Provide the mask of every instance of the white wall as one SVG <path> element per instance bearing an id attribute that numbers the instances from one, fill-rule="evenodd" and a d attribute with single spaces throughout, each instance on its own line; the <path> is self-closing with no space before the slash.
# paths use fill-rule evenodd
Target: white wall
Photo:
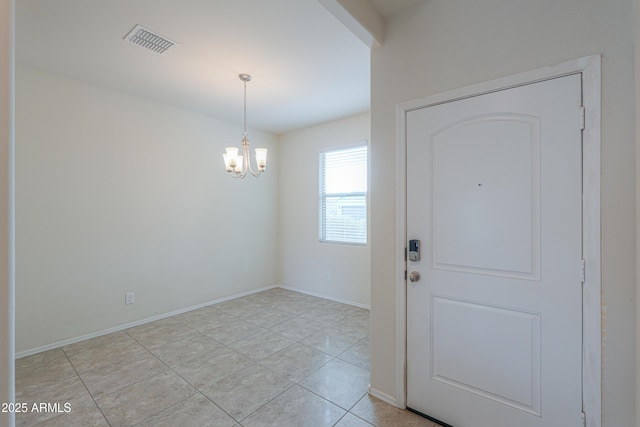
<path id="1" fill-rule="evenodd" d="M 329 148 L 338 148 L 363 140 L 368 141 L 370 125 L 369 114 L 364 114 L 284 134 L 280 136 L 279 207 L 279 279 L 281 284 L 307 292 L 368 306 L 370 302 L 370 255 L 369 246 L 360 246 L 320 243 L 318 237 L 318 156 L 321 150 Z M 328 272 L 330 280 L 325 280 Z"/>
<path id="2" fill-rule="evenodd" d="M 14 25 L 14 15 L 15 5 L 13 0 L 0 0 L 0 402 L 14 402 L 14 344 L 13 333 L 14 329 L 13 272 L 12 212 L 13 208 L 12 192 L 13 180 L 13 111 Z M 0 426 L 13 426 L 15 420 L 13 414 L 0 411 Z"/>
<path id="3" fill-rule="evenodd" d="M 635 282 L 634 93 L 634 80 L 631 0 L 560 0 L 556 1 L 494 0 L 479 2 L 449 0 L 424 2 L 389 20 L 384 45 L 372 51 L 372 125 L 371 162 L 373 171 L 371 186 L 372 313 L 371 384 L 374 389 L 392 396 L 396 394 L 395 373 L 395 279 L 401 272 L 395 270 L 395 257 L 400 248 L 395 247 L 396 149 L 396 103 L 597 53 L 603 53 L 602 118 L 602 267 L 603 301 L 605 308 L 603 362 L 603 411 L 605 427 L 633 425 L 635 400 Z"/>
<path id="4" fill-rule="evenodd" d="M 276 283 L 277 209 L 277 137 L 250 129 L 251 144 L 269 148 L 269 170 L 259 179 L 236 180 L 226 175 L 221 155 L 227 145 L 241 145 L 242 125 L 233 124 L 69 79 L 20 65 L 16 73 L 16 215 L 17 219 L 16 344 L 18 353 L 149 317 Z M 136 292 L 136 304 L 124 306 L 125 292 Z"/>

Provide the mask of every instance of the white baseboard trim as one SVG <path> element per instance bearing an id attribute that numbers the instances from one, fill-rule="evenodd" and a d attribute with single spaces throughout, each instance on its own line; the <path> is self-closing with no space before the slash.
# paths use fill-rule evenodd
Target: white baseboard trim
<path id="1" fill-rule="evenodd" d="M 388 394 L 369 386 L 368 393 L 372 396 L 381 400 L 393 406 L 398 407 L 402 409 L 406 409 L 405 407 L 399 406 L 397 400 L 395 398 Z"/>
<path id="2" fill-rule="evenodd" d="M 86 340 L 126 329 L 180 314 L 208 306 L 220 303 L 242 297 L 278 287 L 278 285 L 272 285 L 253 290 L 213 300 L 203 303 L 181 309 L 132 322 L 73 338 L 56 342 L 54 343 L 16 353 L 16 359 L 54 349 Z"/>
<path id="3" fill-rule="evenodd" d="M 282 284 L 274 286 L 296 292 L 329 300 L 333 301 L 366 309 L 370 309 L 369 305 L 359 303 L 340 298 L 324 294 L 308 291 L 296 287 L 281 285 Z"/>

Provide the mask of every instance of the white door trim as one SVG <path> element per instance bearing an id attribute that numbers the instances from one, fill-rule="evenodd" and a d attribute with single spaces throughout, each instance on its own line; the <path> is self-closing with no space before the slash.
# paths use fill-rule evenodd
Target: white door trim
<path id="1" fill-rule="evenodd" d="M 397 105 L 397 176 L 396 245 L 397 249 L 396 268 L 396 406 L 406 408 L 406 289 L 404 249 L 406 238 L 406 115 L 409 111 L 536 82 L 573 74 L 582 74 L 583 105 L 585 109 L 585 128 L 583 132 L 583 255 L 586 265 L 583 292 L 583 410 L 586 415 L 586 427 L 601 427 L 601 248 L 600 187 L 601 155 L 601 55 L 594 55 L 551 66 L 408 101 Z"/>

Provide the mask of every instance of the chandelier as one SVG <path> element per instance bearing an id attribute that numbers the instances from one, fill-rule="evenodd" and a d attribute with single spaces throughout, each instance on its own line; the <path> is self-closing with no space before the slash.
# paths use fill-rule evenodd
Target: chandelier
<path id="1" fill-rule="evenodd" d="M 242 155 L 238 155 L 239 149 L 235 147 L 226 147 L 226 153 L 223 154 L 226 170 L 233 178 L 244 178 L 249 171 L 255 177 L 259 176 L 266 170 L 267 148 L 259 148 L 255 149 L 255 162 L 257 167 L 257 171 L 253 170 L 249 153 L 249 141 L 247 135 L 246 104 L 246 83 L 252 79 L 251 75 L 242 73 L 238 76 L 244 83 L 244 131 L 242 141 Z"/>

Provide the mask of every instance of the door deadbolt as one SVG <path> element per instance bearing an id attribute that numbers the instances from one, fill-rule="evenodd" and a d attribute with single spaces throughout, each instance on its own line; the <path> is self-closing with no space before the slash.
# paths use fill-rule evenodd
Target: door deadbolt
<path id="1" fill-rule="evenodd" d="M 410 261 L 416 262 L 420 261 L 420 240 L 410 240 L 409 243 L 409 256 L 408 256 Z"/>
<path id="2" fill-rule="evenodd" d="M 410 282 L 416 282 L 420 280 L 420 273 L 416 271 L 414 271 L 410 273 L 409 278 Z"/>

